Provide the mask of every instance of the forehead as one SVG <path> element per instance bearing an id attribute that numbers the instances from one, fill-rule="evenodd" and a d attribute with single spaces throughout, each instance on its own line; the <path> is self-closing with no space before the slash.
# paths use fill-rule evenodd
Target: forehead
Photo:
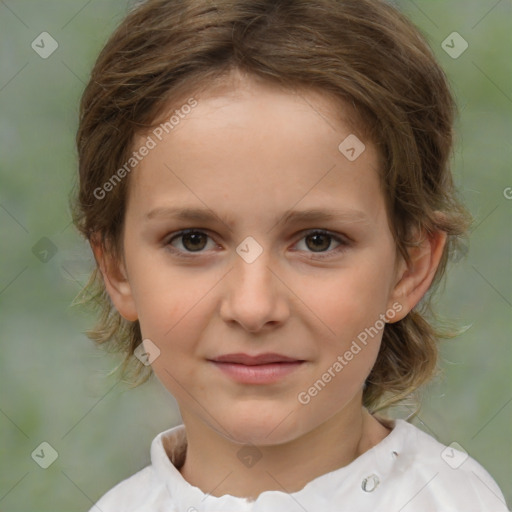
<path id="1" fill-rule="evenodd" d="M 305 208 L 316 208 L 330 202 L 352 209 L 366 207 L 370 215 L 377 216 L 381 203 L 378 175 L 378 157 L 374 145 L 359 132 L 355 133 L 356 120 L 352 109 L 332 97 L 313 90 L 291 90 L 239 76 L 194 94 L 195 106 L 191 109 L 182 107 L 188 102 L 185 95 L 181 101 L 174 101 L 162 119 L 164 124 L 174 115 L 174 125 L 163 125 L 135 140 L 135 149 L 151 138 L 155 145 L 131 175 L 129 205 L 138 209 L 140 214 L 163 205 L 177 203 L 223 210 L 228 217 L 235 207 L 235 215 L 246 214 L 253 218 L 264 210 L 287 211 L 296 203 Z M 355 150 L 364 149 L 358 158 L 352 162 L 339 148 L 345 140 L 362 142 Z"/>

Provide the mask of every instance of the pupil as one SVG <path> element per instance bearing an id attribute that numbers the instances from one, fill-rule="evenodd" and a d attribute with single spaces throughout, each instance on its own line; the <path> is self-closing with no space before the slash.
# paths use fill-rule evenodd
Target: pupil
<path id="1" fill-rule="evenodd" d="M 326 249 L 330 246 L 329 237 L 328 235 L 322 234 L 315 234 L 307 237 L 307 238 L 315 240 L 313 244 L 317 249 L 321 249 L 325 250 Z M 327 241 L 327 243 L 318 243 L 318 238 L 322 239 L 323 237 L 324 241 L 324 242 Z"/>
<path id="2" fill-rule="evenodd" d="M 183 243 L 186 248 L 193 251 L 194 250 L 199 250 L 203 248 L 204 248 L 204 243 L 202 244 L 200 243 L 200 239 L 205 237 L 200 233 L 191 233 L 183 235 Z M 190 244 L 186 242 L 188 241 L 192 241 L 192 243 Z M 199 242 L 200 247 L 196 246 Z"/>

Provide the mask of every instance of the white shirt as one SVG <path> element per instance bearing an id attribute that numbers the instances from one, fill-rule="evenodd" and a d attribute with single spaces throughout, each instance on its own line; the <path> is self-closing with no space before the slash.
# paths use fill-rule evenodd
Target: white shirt
<path id="1" fill-rule="evenodd" d="M 315 478 L 299 491 L 289 494 L 283 491 L 264 491 L 254 501 L 229 495 L 217 497 L 205 493 L 185 480 L 179 471 L 185 459 L 187 443 L 184 424 L 158 434 L 151 444 L 151 464 L 111 489 L 91 508 L 91 512 L 340 512 L 504 512 L 508 510 L 502 493 L 494 480 L 480 464 L 463 452 L 443 445 L 413 425 L 399 419 L 391 423 L 393 430 L 380 442 L 346 466 Z"/>

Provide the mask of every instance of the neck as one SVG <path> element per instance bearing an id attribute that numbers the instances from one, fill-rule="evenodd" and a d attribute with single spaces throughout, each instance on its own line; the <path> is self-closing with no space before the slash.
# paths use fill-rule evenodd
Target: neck
<path id="1" fill-rule="evenodd" d="M 192 485 L 213 496 L 219 497 L 225 494 L 254 499 L 264 491 L 277 490 L 290 493 L 299 491 L 309 482 L 317 477 L 347 465 L 360 455 L 382 440 L 389 433 L 389 429 L 383 426 L 364 409 L 359 406 L 352 415 L 347 415 L 345 410 L 339 413 L 320 426 L 300 437 L 282 444 L 252 447 L 245 452 L 240 452 L 242 445 L 230 441 L 207 425 L 193 420 L 182 413 L 187 433 L 187 450 L 185 463 L 180 469 L 182 476 Z"/>

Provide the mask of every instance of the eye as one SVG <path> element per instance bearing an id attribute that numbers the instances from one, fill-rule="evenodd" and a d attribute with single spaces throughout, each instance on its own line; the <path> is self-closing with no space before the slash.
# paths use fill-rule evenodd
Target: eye
<path id="1" fill-rule="evenodd" d="M 317 229 L 307 232 L 295 245 L 303 245 L 306 249 L 300 248 L 295 250 L 310 252 L 312 259 L 321 259 L 331 257 L 347 248 L 350 244 L 348 240 L 324 230 Z M 209 235 L 203 231 L 196 229 L 187 229 L 175 234 L 163 244 L 180 257 L 194 257 L 194 253 L 202 254 L 206 248 L 207 250 L 208 239 L 211 239 Z M 339 245 L 333 249 L 329 250 L 332 245 L 333 240 Z M 210 249 L 216 246 L 215 242 L 211 241 L 213 245 Z"/>
<path id="2" fill-rule="evenodd" d="M 210 237 L 202 231 L 191 229 L 187 229 L 176 234 L 165 243 L 171 250 L 181 256 L 187 257 L 192 255 L 191 253 L 201 252 L 205 248 L 207 240 Z M 186 250 L 178 249 L 177 250 L 176 245 L 181 245 Z M 180 241 L 181 238 L 181 243 L 175 244 L 175 241 Z"/>
<path id="3" fill-rule="evenodd" d="M 297 245 L 300 245 L 300 242 L 305 241 L 306 251 L 311 251 L 313 255 L 311 259 L 321 259 L 333 256 L 334 254 L 344 250 L 349 245 L 348 241 L 327 231 L 321 230 L 314 230 L 305 234 L 305 236 L 301 239 Z M 332 244 L 332 239 L 339 245 L 332 250 L 328 250 Z M 303 248 L 298 250 L 304 250 Z"/>

